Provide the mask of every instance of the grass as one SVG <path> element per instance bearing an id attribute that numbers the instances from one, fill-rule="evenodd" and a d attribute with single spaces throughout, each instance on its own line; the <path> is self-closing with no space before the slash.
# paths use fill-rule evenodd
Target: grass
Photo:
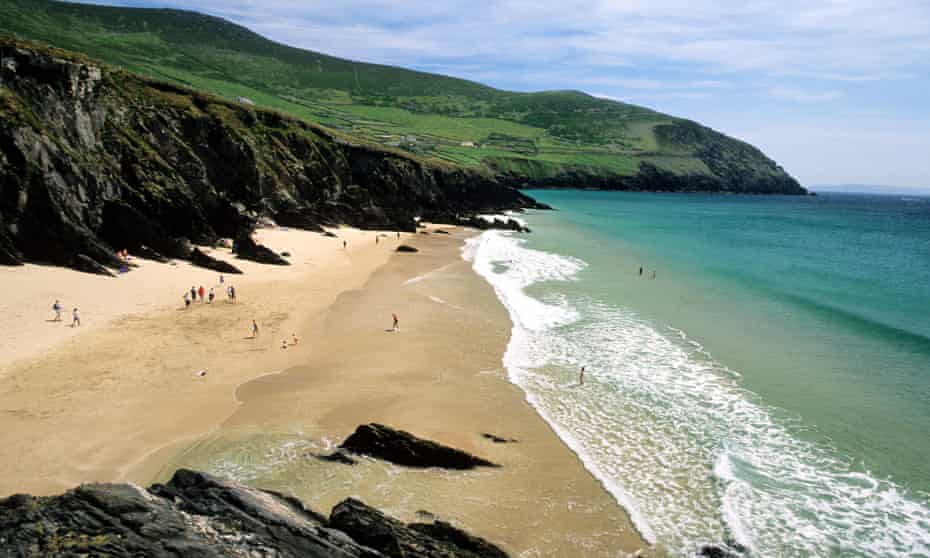
<path id="1" fill-rule="evenodd" d="M 577 91 L 518 93 L 499 90 L 470 81 L 387 66 L 354 62 L 279 44 L 222 19 L 186 11 L 113 7 L 56 2 L 51 0 L 0 0 L 0 32 L 80 52 L 147 77 L 174 83 L 232 100 L 245 96 L 256 104 L 323 125 L 365 142 L 406 150 L 428 158 L 464 166 L 557 173 L 566 168 L 583 168 L 597 175 L 630 176 L 643 160 L 675 174 L 712 174 L 710 167 L 702 160 L 703 138 L 711 138 L 715 146 L 729 149 L 729 140 L 741 157 L 750 159 L 747 169 L 771 164 L 761 153 L 748 151 L 729 138 L 695 132 L 692 123 L 637 106 L 593 97 Z M 481 148 L 463 147 L 464 141 L 479 144 Z M 656 137 L 656 127 L 662 127 L 663 138 Z"/>

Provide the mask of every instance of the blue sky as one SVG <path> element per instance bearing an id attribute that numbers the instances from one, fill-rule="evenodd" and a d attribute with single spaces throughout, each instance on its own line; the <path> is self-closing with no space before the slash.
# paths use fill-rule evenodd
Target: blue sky
<path id="1" fill-rule="evenodd" d="M 224 17 L 280 42 L 344 57 L 454 75 L 510 90 L 577 89 L 687 117 L 757 145 L 805 184 L 834 183 L 889 184 L 930 189 L 930 0 L 851 1 L 841 0 L 716 1 L 688 0 L 562 0 L 558 2 L 507 0 L 492 2 L 449 0 L 390 2 L 383 0 L 343 0 L 339 2 L 272 0 L 104 0 L 95 3 L 192 9 Z"/>

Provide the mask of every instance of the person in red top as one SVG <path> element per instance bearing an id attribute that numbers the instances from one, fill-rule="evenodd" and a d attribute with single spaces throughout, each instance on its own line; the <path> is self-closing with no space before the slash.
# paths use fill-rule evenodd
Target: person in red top
<path id="1" fill-rule="evenodd" d="M 201 285 L 198 290 L 198 294 L 201 301 L 202 302 L 204 301 L 205 295 L 205 290 L 203 286 Z"/>

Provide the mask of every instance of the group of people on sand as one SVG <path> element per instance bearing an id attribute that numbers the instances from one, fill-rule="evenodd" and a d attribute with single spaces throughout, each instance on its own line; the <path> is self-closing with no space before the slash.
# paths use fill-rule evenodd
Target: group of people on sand
<path id="1" fill-rule="evenodd" d="M 192 286 L 189 291 L 185 291 L 183 297 L 185 308 L 190 308 L 191 304 L 199 300 L 202 303 L 212 304 L 216 297 L 215 288 L 211 287 L 207 291 L 202 284 L 199 288 Z M 226 289 L 227 302 L 234 303 L 237 301 L 237 293 L 234 285 L 227 285 Z M 219 285 L 223 286 L 225 283 L 224 275 L 219 275 Z"/>
<path id="2" fill-rule="evenodd" d="M 63 307 L 60 300 L 56 299 L 52 306 L 52 309 L 55 315 L 53 322 L 62 322 L 62 317 Z M 74 307 L 72 311 L 72 321 L 69 327 L 77 327 L 81 326 L 80 314 L 78 308 Z"/>

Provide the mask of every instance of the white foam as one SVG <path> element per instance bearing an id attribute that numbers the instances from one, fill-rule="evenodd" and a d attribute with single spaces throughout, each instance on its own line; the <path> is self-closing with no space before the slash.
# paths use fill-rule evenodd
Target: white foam
<path id="1" fill-rule="evenodd" d="M 573 281 L 586 264 L 579 260 L 526 248 L 525 240 L 492 230 L 470 240 L 473 268 L 488 280 L 511 315 L 514 329 L 503 361 L 510 380 L 524 389 L 527 399 L 627 511 L 642 535 L 673 554 L 688 555 L 702 542 L 720 542 L 731 538 L 761 556 L 930 556 L 930 504 L 849 464 L 832 449 L 803 441 L 792 433 L 797 425 L 776 415 L 753 394 L 739 386 L 739 374 L 717 363 L 706 350 L 678 329 L 669 336 L 631 311 L 586 299 L 545 294 L 540 300 L 526 294 L 526 288 L 544 281 Z M 566 389 L 582 364 L 588 367 L 584 389 Z"/>

